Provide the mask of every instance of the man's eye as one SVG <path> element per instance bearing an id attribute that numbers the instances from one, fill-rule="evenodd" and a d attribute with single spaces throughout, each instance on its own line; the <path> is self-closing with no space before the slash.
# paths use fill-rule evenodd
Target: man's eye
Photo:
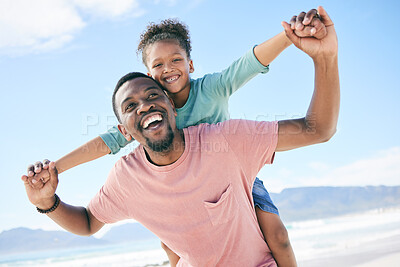
<path id="1" fill-rule="evenodd" d="M 128 104 L 125 108 L 125 111 L 127 111 L 133 108 L 134 106 L 134 104 L 130 103 L 132 104 Z"/>
<path id="2" fill-rule="evenodd" d="M 161 66 L 163 64 L 158 63 L 160 64 L 155 64 L 153 67 L 153 68 L 157 68 Z"/>
<path id="3" fill-rule="evenodd" d="M 183 60 L 179 58 L 175 58 L 177 59 L 173 59 L 173 62 L 177 62 Z"/>
<path id="4" fill-rule="evenodd" d="M 151 93 L 148 97 L 150 99 L 154 98 L 159 95 L 155 93 Z"/>

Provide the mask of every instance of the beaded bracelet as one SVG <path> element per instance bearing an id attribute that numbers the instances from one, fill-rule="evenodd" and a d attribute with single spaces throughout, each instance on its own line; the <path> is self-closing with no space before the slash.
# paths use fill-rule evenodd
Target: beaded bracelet
<path id="1" fill-rule="evenodd" d="M 46 210 L 43 210 L 37 207 L 36 208 L 39 213 L 46 214 L 54 211 L 58 206 L 60 202 L 60 199 L 57 194 L 54 194 L 54 195 L 56 199 L 54 205 L 50 208 Z"/>

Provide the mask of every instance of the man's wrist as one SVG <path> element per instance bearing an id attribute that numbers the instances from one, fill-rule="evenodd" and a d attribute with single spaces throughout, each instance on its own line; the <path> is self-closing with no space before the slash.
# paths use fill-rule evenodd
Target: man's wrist
<path id="1" fill-rule="evenodd" d="M 337 62 L 338 57 L 337 52 L 336 54 L 330 55 L 317 55 L 313 57 L 312 58 L 315 64 L 319 64 L 317 65 L 324 64 L 329 64 Z"/>
<path id="2" fill-rule="evenodd" d="M 41 202 L 36 205 L 35 205 L 38 209 L 43 210 L 48 210 L 52 208 L 55 204 L 57 200 L 56 194 L 55 193 L 52 197 L 45 199 L 44 198 Z"/>

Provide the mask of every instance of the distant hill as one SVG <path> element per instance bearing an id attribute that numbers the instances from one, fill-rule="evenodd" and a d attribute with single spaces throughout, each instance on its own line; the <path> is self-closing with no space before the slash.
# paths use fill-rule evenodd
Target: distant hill
<path id="1" fill-rule="evenodd" d="M 72 248 L 86 246 L 99 246 L 107 244 L 109 242 L 91 237 L 85 237 L 79 236 L 63 231 L 54 231 L 34 230 L 22 227 L 13 229 L 0 233 L 0 254 L 7 253 L 41 250 L 47 250 L 65 248 Z"/>
<path id="2" fill-rule="evenodd" d="M 140 240 L 145 240 L 157 238 L 155 235 L 146 228 L 140 224 L 138 223 L 129 223 L 118 226 L 112 227 L 102 238 L 102 240 L 108 241 L 113 243 L 128 242 Z"/>
<path id="3" fill-rule="evenodd" d="M 281 218 L 285 221 L 294 221 L 329 217 L 381 208 L 400 206 L 400 186 L 389 187 L 387 186 L 367 186 L 365 187 L 308 187 L 284 189 L 281 193 L 277 194 L 271 193 L 271 197 L 279 210 Z"/>
<path id="4" fill-rule="evenodd" d="M 400 207 L 400 186 L 391 187 L 385 186 L 368 186 L 366 187 L 308 187 L 284 189 L 281 193 L 277 194 L 271 193 L 271 196 L 278 208 L 282 219 L 286 222 L 329 217 L 381 208 L 396 207 Z M 23 253 L 27 251 L 95 246 L 152 239 L 157 237 L 139 223 L 131 223 L 112 227 L 101 239 L 91 237 L 83 237 L 62 231 L 53 231 L 33 230 L 26 228 L 18 228 L 0 233 L 0 254 L 17 253 Z"/>

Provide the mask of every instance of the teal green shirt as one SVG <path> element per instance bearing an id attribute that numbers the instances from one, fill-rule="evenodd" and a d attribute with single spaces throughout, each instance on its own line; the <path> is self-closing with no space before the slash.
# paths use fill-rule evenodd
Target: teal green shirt
<path id="1" fill-rule="evenodd" d="M 229 119 L 228 102 L 231 95 L 251 79 L 260 73 L 268 73 L 269 66 L 263 66 L 254 55 L 253 48 L 244 55 L 233 63 L 226 69 L 218 73 L 209 74 L 197 79 L 191 79 L 191 84 L 189 96 L 185 105 L 181 108 L 176 109 L 178 115 L 176 118 L 177 126 L 179 129 L 203 123 L 207 123 L 214 124 Z M 104 142 L 110 149 L 112 154 L 115 154 L 129 143 L 115 125 L 105 133 L 100 135 Z"/>

